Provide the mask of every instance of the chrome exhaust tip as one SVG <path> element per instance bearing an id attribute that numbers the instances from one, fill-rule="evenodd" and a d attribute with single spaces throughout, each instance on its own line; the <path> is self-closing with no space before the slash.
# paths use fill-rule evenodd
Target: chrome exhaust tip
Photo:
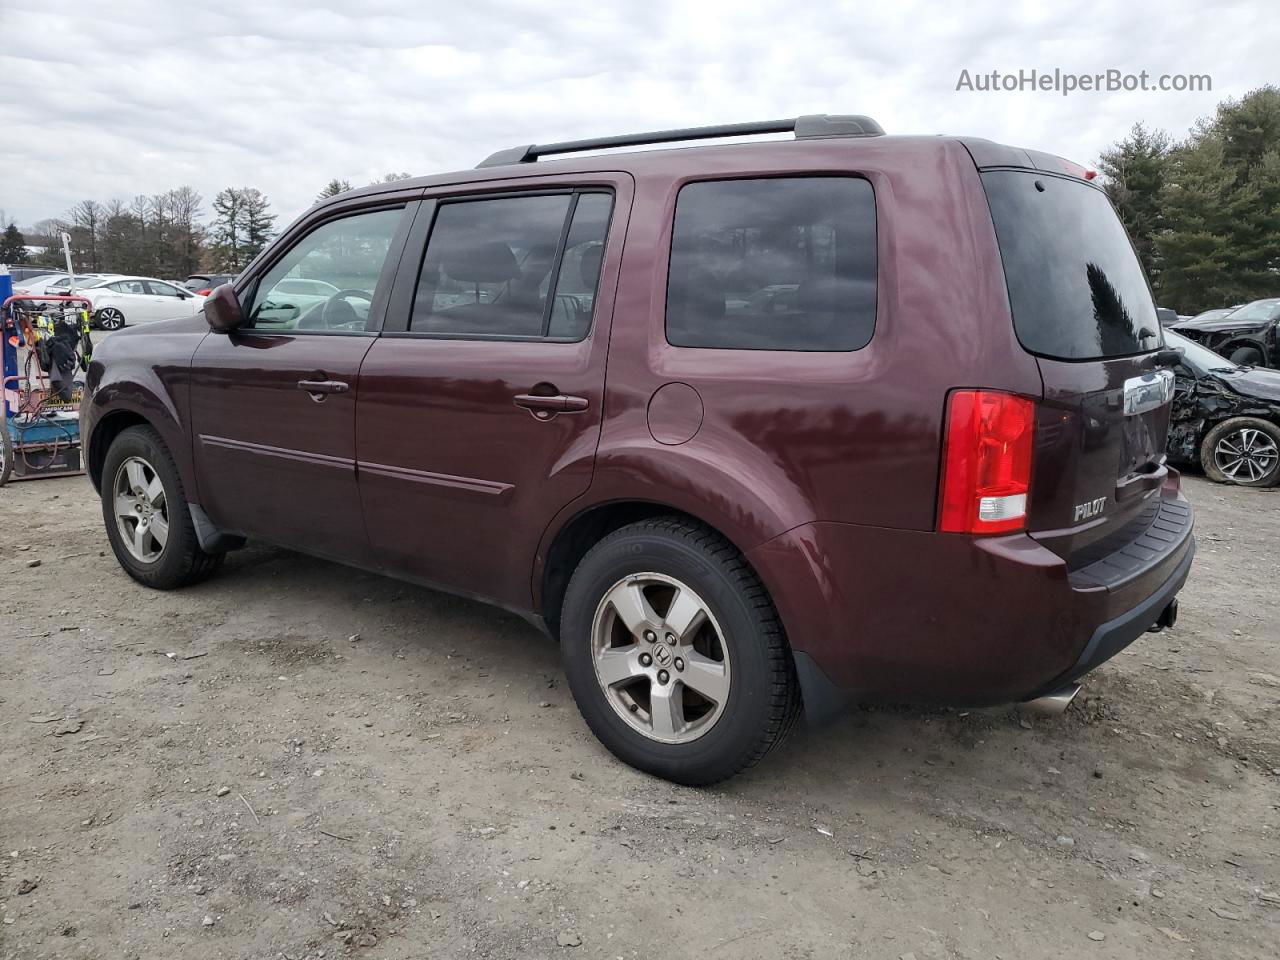
<path id="1" fill-rule="evenodd" d="M 1046 695 L 1020 703 L 1018 707 L 1043 716 L 1058 716 L 1065 712 L 1082 688 L 1079 684 L 1071 683 L 1066 686 Z"/>

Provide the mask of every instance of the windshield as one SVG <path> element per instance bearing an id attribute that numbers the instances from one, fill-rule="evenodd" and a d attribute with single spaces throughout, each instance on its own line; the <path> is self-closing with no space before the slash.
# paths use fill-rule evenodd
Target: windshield
<path id="1" fill-rule="evenodd" d="M 1033 353 L 1057 359 L 1078 360 L 1129 356 L 1160 348 L 1162 328 L 1142 268 L 1118 216 L 1104 193 L 1079 181 L 1027 171 L 994 170 L 981 174 L 1000 249 L 1016 334 L 1023 347 Z"/>
<path id="2" fill-rule="evenodd" d="M 1280 303 L 1280 299 L 1267 299 L 1252 302 L 1232 312 L 1229 317 L 1233 321 L 1264 321 L 1270 319 L 1275 309 Z"/>
<path id="3" fill-rule="evenodd" d="M 1238 365 L 1206 348 L 1200 344 L 1173 331 L 1165 331 L 1167 345 L 1182 352 L 1182 363 L 1198 375 L 1202 375 L 1212 370 L 1237 370 Z"/>
<path id="4" fill-rule="evenodd" d="M 1219 319 L 1228 315 L 1231 311 L 1230 309 L 1220 308 L 1205 311 L 1193 317 L 1191 322 L 1200 321 L 1206 321 Z"/>

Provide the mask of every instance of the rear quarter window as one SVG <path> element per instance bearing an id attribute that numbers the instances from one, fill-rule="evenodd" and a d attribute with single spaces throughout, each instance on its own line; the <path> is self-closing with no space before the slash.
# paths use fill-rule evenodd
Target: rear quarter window
<path id="1" fill-rule="evenodd" d="M 666 335 L 672 346 L 795 351 L 851 351 L 869 343 L 875 324 L 877 264 L 875 202 L 870 182 L 852 177 L 799 177 L 700 182 L 684 185 L 677 198 L 667 292 Z"/>
<path id="2" fill-rule="evenodd" d="M 1054 359 L 1080 360 L 1127 356 L 1160 348 L 1162 340 L 1155 306 L 1140 264 L 1122 224 L 1104 192 L 1078 181 L 1026 171 L 994 170 L 981 174 L 999 244 L 1016 334 L 1025 350 Z"/>

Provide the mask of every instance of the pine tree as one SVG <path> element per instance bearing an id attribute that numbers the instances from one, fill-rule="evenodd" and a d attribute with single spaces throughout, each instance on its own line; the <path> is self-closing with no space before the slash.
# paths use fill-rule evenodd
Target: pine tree
<path id="1" fill-rule="evenodd" d="M 1157 239 L 1156 248 L 1161 265 L 1160 300 L 1185 311 L 1225 306 L 1273 295 L 1280 280 L 1280 88 L 1269 86 L 1254 91 L 1238 101 L 1229 100 L 1220 105 L 1214 118 L 1196 125 L 1186 143 L 1173 150 L 1161 197 L 1162 216 L 1167 228 Z"/>
<path id="2" fill-rule="evenodd" d="M 212 202 L 215 217 L 212 229 L 214 242 L 213 249 L 213 260 L 215 269 L 236 274 L 248 260 L 244 255 L 243 212 L 244 203 L 242 191 L 229 187 L 218 193 Z"/>
<path id="3" fill-rule="evenodd" d="M 1170 160 L 1171 138 L 1161 130 L 1150 131 L 1141 123 L 1136 123 L 1125 138 L 1101 153 L 1098 166 L 1105 179 L 1105 189 L 1115 205 L 1137 251 L 1143 266 L 1154 287 L 1158 284 L 1159 268 L 1155 238 L 1163 228 L 1162 207 L 1162 192 Z"/>
<path id="4" fill-rule="evenodd" d="M 13 222 L 11 221 L 0 236 L 0 263 L 8 265 L 17 265 L 27 262 L 26 239 Z"/>
<path id="5" fill-rule="evenodd" d="M 245 187 L 242 191 L 243 203 L 243 226 L 245 261 L 246 263 L 259 253 L 273 236 L 273 226 L 276 216 L 269 212 L 269 201 L 258 189 Z"/>
<path id="6" fill-rule="evenodd" d="M 349 181 L 334 178 L 319 192 L 316 198 L 318 202 L 351 190 L 352 186 Z"/>

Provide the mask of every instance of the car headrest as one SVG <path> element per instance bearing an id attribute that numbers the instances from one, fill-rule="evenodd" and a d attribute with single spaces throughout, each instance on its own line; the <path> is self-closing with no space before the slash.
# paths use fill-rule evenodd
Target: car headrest
<path id="1" fill-rule="evenodd" d="M 515 256 L 508 245 L 501 241 L 478 241 L 472 244 L 451 250 L 441 263 L 442 270 L 453 280 L 474 283 L 501 283 L 520 276 L 520 269 Z"/>
<path id="2" fill-rule="evenodd" d="M 595 290 L 601 269 L 604 250 L 603 244 L 595 244 L 583 252 L 579 265 L 579 271 L 581 280 L 588 289 Z"/>

